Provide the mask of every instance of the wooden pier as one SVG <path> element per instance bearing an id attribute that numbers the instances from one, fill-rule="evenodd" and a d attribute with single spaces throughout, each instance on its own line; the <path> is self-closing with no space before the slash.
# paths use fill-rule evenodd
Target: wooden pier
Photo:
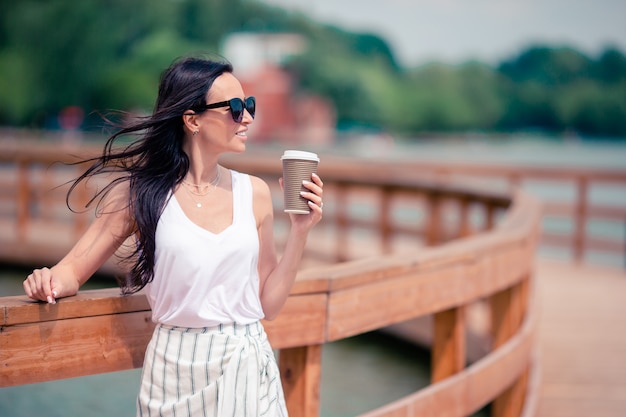
<path id="1" fill-rule="evenodd" d="M 540 238 L 556 244 L 572 245 L 573 261 L 557 261 L 535 257 L 542 209 L 534 198 L 507 186 L 497 191 L 451 179 L 450 166 L 422 171 L 413 166 L 381 165 L 376 167 L 326 158 L 323 173 L 327 187 L 328 215 L 312 237 L 305 267 L 285 308 L 286 313 L 275 322 L 267 323 L 271 341 L 278 348 L 290 413 L 294 416 L 316 416 L 318 411 L 320 347 L 324 343 L 417 317 L 432 316 L 432 385 L 408 397 L 363 415 L 368 417 L 433 415 L 465 416 L 490 403 L 493 416 L 591 416 L 608 417 L 626 415 L 626 276 L 620 269 L 582 264 L 586 249 L 624 250 L 624 241 L 608 241 L 587 236 L 584 225 L 588 216 L 626 217 L 626 207 L 595 207 L 586 201 L 593 179 L 626 185 L 626 172 L 576 172 L 572 179 L 583 184 L 574 205 L 550 204 L 548 209 L 574 216 L 576 226 L 571 236 Z M 0 320 L 5 336 L 0 342 L 1 386 L 71 376 L 71 372 L 95 373 L 140 366 L 142 348 L 151 327 L 144 320 L 150 314 L 141 295 L 124 300 L 107 292 L 89 292 L 62 301 L 53 307 L 30 303 L 23 297 L 0 298 Z M 64 150 L 16 150 L 13 157 L 5 152 L 7 162 L 17 161 L 0 180 L 0 209 L 14 204 L 0 220 L 0 255 L 5 261 L 51 263 L 63 253 L 88 222 L 88 216 L 76 216 L 68 224 L 61 197 L 43 190 L 68 173 L 42 174 L 42 167 L 62 157 Z M 83 353 L 90 366 L 82 370 L 64 363 L 46 362 L 47 369 L 37 374 L 38 352 L 24 352 L 19 339 L 7 337 L 11 332 L 40 337 L 26 329 L 34 326 L 51 333 L 45 355 L 49 357 L 63 352 L 63 341 L 52 336 L 63 333 L 63 323 L 97 323 L 105 333 L 126 314 L 139 332 L 135 336 L 114 332 L 103 363 L 100 344 Z M 489 347 L 486 356 L 467 366 L 466 336 L 472 307 L 482 303 Z M 229 166 L 269 178 L 272 184 L 278 175 L 275 160 L 256 156 L 226 162 Z M 495 168 L 466 166 L 454 175 L 490 175 Z M 509 174 L 495 174 L 516 182 L 523 180 L 523 170 L 509 166 Z M 565 179 L 563 172 L 531 171 L 531 174 Z M 386 302 L 376 307 L 381 296 Z"/>
<path id="2" fill-rule="evenodd" d="M 541 369 L 541 381 L 537 417 L 618 417 L 626 415 L 626 271 L 613 268 L 569 263 L 543 259 L 538 262 L 537 275 L 540 314 L 538 335 Z"/>

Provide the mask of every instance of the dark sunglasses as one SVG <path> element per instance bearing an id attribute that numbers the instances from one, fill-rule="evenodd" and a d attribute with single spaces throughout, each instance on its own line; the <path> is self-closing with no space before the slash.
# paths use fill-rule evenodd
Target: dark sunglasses
<path id="1" fill-rule="evenodd" d="M 224 107 L 229 107 L 231 115 L 234 121 L 241 124 L 245 110 L 247 110 L 252 118 L 255 118 L 256 101 L 255 97 L 251 96 L 244 99 L 234 98 L 229 100 L 211 104 L 200 106 L 199 109 L 212 109 Z"/>

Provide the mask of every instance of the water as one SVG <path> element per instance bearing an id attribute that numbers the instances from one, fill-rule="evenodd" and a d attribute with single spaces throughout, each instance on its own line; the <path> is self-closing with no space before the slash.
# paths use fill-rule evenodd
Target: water
<path id="1" fill-rule="evenodd" d="M 345 139 L 341 147 L 333 147 L 333 151 L 368 158 L 387 158 L 417 161 L 424 160 L 459 162 L 510 164 L 519 164 L 529 166 L 577 167 L 626 169 L 626 138 L 619 140 L 585 140 L 573 138 L 556 138 L 537 135 L 494 136 L 464 135 L 454 138 L 442 139 L 425 139 L 409 142 L 399 140 L 394 142 L 382 141 L 376 138 Z"/>

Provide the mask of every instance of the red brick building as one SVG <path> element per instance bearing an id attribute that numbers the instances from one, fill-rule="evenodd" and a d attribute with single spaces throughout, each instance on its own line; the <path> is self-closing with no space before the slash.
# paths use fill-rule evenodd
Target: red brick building
<path id="1" fill-rule="evenodd" d="M 269 142 L 274 141 L 298 144 L 329 144 L 335 140 L 336 115 L 333 103 L 321 97 L 296 91 L 293 78 L 288 72 L 281 68 L 281 62 L 287 57 L 296 54 L 304 48 L 305 44 L 299 36 L 290 34 L 281 34 L 263 35 L 246 33 L 232 36 L 225 46 L 225 54 L 235 66 L 235 74 L 241 82 L 246 93 L 257 98 L 257 112 L 254 123 L 250 126 L 250 139 L 256 142 Z"/>

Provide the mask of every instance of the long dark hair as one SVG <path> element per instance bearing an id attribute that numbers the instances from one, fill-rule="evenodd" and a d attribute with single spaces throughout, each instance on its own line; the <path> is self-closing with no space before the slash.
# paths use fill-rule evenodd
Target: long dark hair
<path id="1" fill-rule="evenodd" d="M 68 197 L 80 182 L 100 174 L 120 173 L 89 201 L 88 206 L 102 199 L 117 184 L 128 180 L 129 194 L 129 209 L 135 223 L 135 235 L 136 243 L 128 258 L 132 263 L 127 277 L 118 279 L 123 294 L 131 294 L 140 290 L 153 279 L 155 256 L 155 234 L 158 221 L 170 192 L 185 176 L 189 169 L 189 160 L 182 147 L 184 138 L 183 115 L 185 111 L 207 104 L 205 98 L 215 79 L 225 72 L 232 72 L 232 66 L 228 63 L 196 58 L 184 58 L 173 63 L 161 76 L 157 100 L 153 113 L 149 116 L 133 118 L 115 126 L 117 130 L 106 142 L 102 155 L 86 160 L 92 164 L 73 184 L 68 193 Z M 135 135 L 139 138 L 125 147 L 116 146 L 116 140 L 127 135 Z"/>

